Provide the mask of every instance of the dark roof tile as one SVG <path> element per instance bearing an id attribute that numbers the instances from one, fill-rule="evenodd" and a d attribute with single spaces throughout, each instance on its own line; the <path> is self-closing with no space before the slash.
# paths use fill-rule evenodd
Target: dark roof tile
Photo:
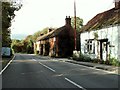
<path id="1" fill-rule="evenodd" d="M 117 24 L 120 24 L 120 9 L 117 9 L 113 8 L 109 10 L 102 13 L 97 14 L 97 15 L 90 20 L 87 24 L 82 27 L 81 32 L 94 30 L 103 28 L 104 27 Z"/>
<path id="2" fill-rule="evenodd" d="M 37 41 L 43 40 L 47 40 L 46 39 L 58 36 L 63 32 L 61 31 L 72 29 L 73 29 L 72 26 L 65 26 L 67 25 L 63 26 L 57 29 L 52 31 L 47 34 L 44 35 L 37 38 Z M 73 33 L 72 30 L 70 30 L 71 32 L 69 33 Z"/>

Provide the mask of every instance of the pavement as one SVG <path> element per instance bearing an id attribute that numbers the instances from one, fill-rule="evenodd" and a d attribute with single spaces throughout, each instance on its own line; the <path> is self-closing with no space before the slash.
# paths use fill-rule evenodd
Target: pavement
<path id="1" fill-rule="evenodd" d="M 120 71 L 120 67 L 108 65 L 96 63 L 87 62 L 77 61 L 71 59 L 62 58 L 58 59 L 58 60 L 67 62 L 81 65 L 94 68 L 97 69 L 99 69 L 111 72 L 111 73 L 120 74 L 119 69 Z"/>

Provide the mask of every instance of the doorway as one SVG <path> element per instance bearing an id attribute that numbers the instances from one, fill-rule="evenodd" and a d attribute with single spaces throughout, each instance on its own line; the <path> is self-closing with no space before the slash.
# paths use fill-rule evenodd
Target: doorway
<path id="1" fill-rule="evenodd" d="M 99 40 L 100 42 L 100 59 L 103 60 L 107 60 L 108 48 L 108 39 L 101 39 Z"/>

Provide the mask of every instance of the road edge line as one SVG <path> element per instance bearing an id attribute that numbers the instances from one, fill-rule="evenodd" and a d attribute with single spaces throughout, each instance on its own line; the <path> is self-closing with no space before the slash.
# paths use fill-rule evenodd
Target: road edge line
<path id="1" fill-rule="evenodd" d="M 0 71 L 0 75 L 2 75 L 2 74 L 7 68 L 13 60 L 15 58 L 15 54 L 14 56 L 4 68 Z"/>
<path id="2" fill-rule="evenodd" d="M 90 66 L 92 67 L 88 66 L 84 65 L 85 64 L 74 63 L 66 61 L 64 62 L 72 64 L 76 65 L 74 64 L 79 65 L 83 67 L 86 67 L 87 68 L 96 70 L 106 72 L 104 73 L 115 74 L 120 75 L 120 74 L 113 72 L 115 71 L 110 71 L 102 69 L 99 69 L 93 66 L 94 67 Z M 117 72 L 118 72 L 118 71 L 117 70 Z"/>

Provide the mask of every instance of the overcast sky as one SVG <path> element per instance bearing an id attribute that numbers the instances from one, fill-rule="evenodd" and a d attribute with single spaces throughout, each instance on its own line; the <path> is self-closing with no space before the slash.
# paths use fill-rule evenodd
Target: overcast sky
<path id="1" fill-rule="evenodd" d="M 23 6 L 19 11 L 15 12 L 16 16 L 13 23 L 12 22 L 11 33 L 14 34 L 25 34 L 27 35 L 35 33 L 37 31 L 41 30 L 46 27 L 60 27 L 64 25 L 65 23 L 65 17 L 68 16 L 74 16 L 74 0 L 24 0 L 23 2 Z M 79 17 L 83 19 L 85 25 L 91 18 L 92 18 L 97 14 L 107 10 L 113 8 L 114 6 L 113 0 L 76 0 L 76 15 Z"/>

